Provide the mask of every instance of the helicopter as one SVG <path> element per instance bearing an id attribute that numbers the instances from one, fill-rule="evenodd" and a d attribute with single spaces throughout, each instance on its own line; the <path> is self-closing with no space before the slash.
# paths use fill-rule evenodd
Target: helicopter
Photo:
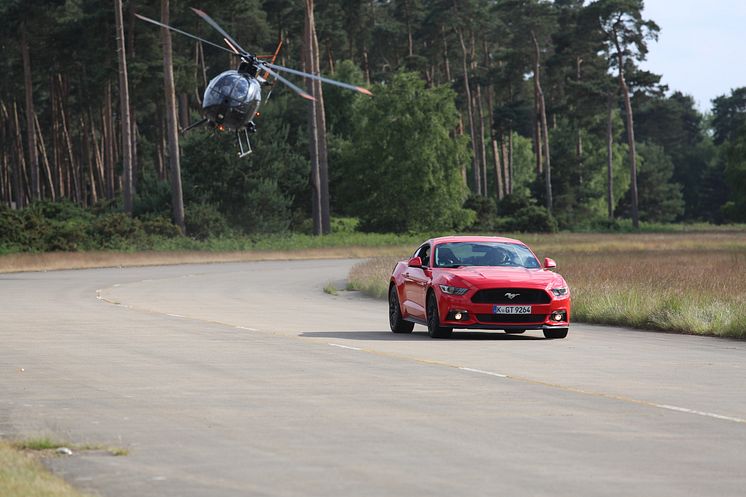
<path id="1" fill-rule="evenodd" d="M 272 85 L 271 77 L 287 86 L 302 98 L 314 101 L 314 97 L 278 73 L 283 72 L 312 79 L 368 95 L 373 95 L 370 91 L 362 87 L 274 64 L 281 45 L 278 46 L 270 62 L 246 51 L 214 20 L 202 10 L 191 8 L 194 12 L 222 35 L 227 48 L 176 28 L 138 14 L 134 14 L 139 19 L 186 36 L 232 54 L 240 59 L 237 69 L 227 70 L 211 79 L 205 90 L 202 105 L 202 119 L 183 129 L 182 133 L 201 126 L 210 126 L 218 132 L 231 131 L 235 132 L 240 158 L 247 157 L 252 151 L 248 134 L 257 132 L 254 120 L 260 104 L 268 99 L 271 91 L 263 101 L 262 87 Z"/>

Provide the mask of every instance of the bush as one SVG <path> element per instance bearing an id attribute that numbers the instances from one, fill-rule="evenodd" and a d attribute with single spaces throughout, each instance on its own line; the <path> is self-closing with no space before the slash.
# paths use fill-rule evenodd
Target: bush
<path id="1" fill-rule="evenodd" d="M 205 203 L 188 204 L 185 209 L 185 221 L 187 234 L 192 237 L 200 240 L 204 240 L 211 237 L 217 237 L 226 235 L 230 233 L 230 229 L 225 218 L 214 205 Z"/>
<path id="2" fill-rule="evenodd" d="M 356 232 L 359 225 L 359 219 L 352 217 L 331 217 L 331 233 L 352 233 Z"/>
<path id="3" fill-rule="evenodd" d="M 23 222 L 18 212 L 11 209 L 4 205 L 0 205 L 0 245 L 8 247 L 17 246 L 22 247 L 26 244 L 24 242 L 25 236 Z"/>
<path id="4" fill-rule="evenodd" d="M 497 213 L 501 216 L 509 217 L 512 216 L 522 209 L 535 205 L 535 201 L 528 196 L 517 194 L 511 194 L 513 195 L 508 195 L 501 199 L 497 205 Z"/>
<path id="5" fill-rule="evenodd" d="M 50 222 L 44 240 L 43 250 L 48 251 L 76 251 L 86 248 L 90 243 L 89 235 L 87 231 L 88 223 L 79 219 L 69 219 L 71 220 Z"/>
<path id="6" fill-rule="evenodd" d="M 167 218 L 163 216 L 147 216 L 141 219 L 143 231 L 148 235 L 164 237 L 165 238 L 174 238 L 180 236 L 182 234 L 178 226 L 174 224 Z"/>
<path id="7" fill-rule="evenodd" d="M 507 222 L 507 231 L 523 232 L 554 233 L 558 232 L 558 225 L 556 219 L 550 214 L 546 208 L 535 205 L 530 205 L 517 211 Z"/>
<path id="8" fill-rule="evenodd" d="M 77 220 L 88 221 L 92 220 L 93 216 L 90 211 L 68 200 L 64 199 L 56 202 L 46 201 L 41 201 L 35 202 L 28 208 L 37 212 L 45 219 L 51 221 L 62 221 Z"/>
<path id="9" fill-rule="evenodd" d="M 123 213 L 110 213 L 99 217 L 94 220 L 90 227 L 91 236 L 100 247 L 105 248 L 123 248 L 135 245 L 142 240 L 144 233 L 141 221 L 130 217 Z"/>
<path id="10" fill-rule="evenodd" d="M 497 225 L 497 218 L 496 214 L 497 210 L 496 203 L 493 198 L 476 195 L 471 195 L 464 204 L 464 208 L 472 210 L 476 213 L 475 223 L 470 228 L 480 231 L 491 231 L 495 229 Z"/>
<path id="11" fill-rule="evenodd" d="M 49 223 L 43 216 L 40 210 L 32 208 L 28 208 L 21 211 L 19 215 L 22 223 L 22 235 L 20 238 L 20 245 L 30 250 L 45 250 L 46 246 L 45 240 L 47 239 L 50 228 Z"/>

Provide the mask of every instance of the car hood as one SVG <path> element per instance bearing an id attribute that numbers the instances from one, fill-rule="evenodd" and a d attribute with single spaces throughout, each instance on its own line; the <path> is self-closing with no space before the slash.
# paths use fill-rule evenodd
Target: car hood
<path id="1" fill-rule="evenodd" d="M 441 277 L 451 284 L 458 284 L 458 279 L 479 288 L 508 287 L 524 287 L 545 289 L 551 285 L 564 284 L 564 279 L 557 273 L 540 269 L 530 269 L 518 267 L 498 267 L 475 266 L 450 269 L 442 269 Z"/>

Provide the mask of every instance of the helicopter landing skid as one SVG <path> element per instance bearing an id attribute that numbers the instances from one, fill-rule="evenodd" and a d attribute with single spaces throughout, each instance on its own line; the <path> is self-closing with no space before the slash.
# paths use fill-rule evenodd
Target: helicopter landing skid
<path id="1" fill-rule="evenodd" d="M 247 156 L 252 153 L 249 137 L 248 129 L 244 128 L 236 131 L 236 137 L 239 149 L 239 153 L 238 154 L 239 158 L 243 158 Z"/>

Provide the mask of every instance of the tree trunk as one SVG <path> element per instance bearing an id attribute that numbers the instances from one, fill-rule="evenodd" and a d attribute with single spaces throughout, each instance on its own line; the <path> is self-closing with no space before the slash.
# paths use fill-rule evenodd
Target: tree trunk
<path id="1" fill-rule="evenodd" d="M 477 84 L 476 89 L 476 94 L 475 98 L 476 104 L 476 109 L 478 120 L 478 138 L 480 157 L 482 176 L 481 180 L 482 186 L 482 195 L 487 196 L 488 191 L 487 182 L 487 169 L 486 146 L 484 138 L 485 134 L 484 118 L 482 98 L 481 85 Z"/>
<path id="2" fill-rule="evenodd" d="M 82 201 L 79 174 L 75 159 L 72 141 L 67 124 L 68 120 L 64 97 L 65 93 L 65 85 L 61 74 L 57 74 L 57 78 L 58 86 L 59 116 L 62 136 L 66 152 L 66 162 L 68 163 L 67 176 L 70 180 L 70 186 L 68 190 L 71 196 L 71 200 L 79 204 L 83 202 Z"/>
<path id="3" fill-rule="evenodd" d="M 319 156 L 321 196 L 321 203 L 322 213 L 321 217 L 323 234 L 330 234 L 331 230 L 328 158 L 325 112 L 322 85 L 321 81 L 314 80 L 314 91 L 313 95 L 316 100 L 317 110 L 316 114 L 317 124 L 316 131 L 319 143 Z M 321 71 L 319 58 L 320 52 L 315 27 L 315 20 L 312 19 L 313 50 L 314 58 L 313 62 L 314 66 L 313 74 L 319 75 Z M 311 5 L 313 8 L 313 0 L 310 0 Z"/>
<path id="4" fill-rule="evenodd" d="M 462 29 L 457 30 L 462 51 L 462 63 L 463 75 L 467 106 L 467 111 L 469 119 L 472 154 L 472 169 L 474 184 L 473 192 L 479 195 L 482 191 L 481 182 L 481 172 L 480 161 L 478 151 L 478 144 L 476 138 L 476 134 L 474 113 L 469 77 L 469 69 L 467 48 L 464 39 Z"/>
<path id="5" fill-rule="evenodd" d="M 39 169 L 34 121 L 33 89 L 27 29 L 25 22 L 21 25 L 21 47 L 23 63 L 25 95 L 26 117 L 27 131 L 28 163 L 31 179 L 31 197 L 32 201 L 40 200 L 40 192 Z"/>
<path id="6" fill-rule="evenodd" d="M 195 81 L 201 80 L 203 89 L 207 87 L 208 83 L 206 68 L 203 51 L 202 42 L 198 41 L 196 43 L 196 56 L 195 54 L 196 61 L 195 68 L 196 72 L 195 77 Z M 200 90 L 199 84 L 196 84 L 194 93 L 196 100 L 201 107 L 202 104 L 203 94 Z"/>
<path id="7" fill-rule="evenodd" d="M 607 147 L 607 207 L 609 220 L 614 220 L 613 207 L 613 104 L 614 100 L 611 94 L 609 95 L 607 105 L 607 131 L 606 135 Z"/>
<path id="8" fill-rule="evenodd" d="M 121 117 L 122 141 L 123 171 L 123 198 L 124 211 L 131 216 L 133 210 L 134 196 L 132 166 L 132 146 L 129 97 L 126 54 L 125 49 L 122 6 L 122 0 L 115 0 L 115 12 L 117 35 L 119 66 L 120 109 Z"/>
<path id="9" fill-rule="evenodd" d="M 507 163 L 507 170 L 506 186 L 508 195 L 513 193 L 514 165 L 514 150 L 513 135 L 513 131 L 512 127 L 508 127 L 508 140 Z"/>
<path id="10" fill-rule="evenodd" d="M 1 156 L 0 161 L 0 200 L 5 206 L 10 206 L 12 197 L 10 183 L 10 172 L 9 149 L 10 145 L 9 128 L 10 121 L 4 101 L 0 100 L 0 142 L 3 146 L 0 149 Z"/>
<path id="11" fill-rule="evenodd" d="M 544 168 L 546 195 L 546 206 L 549 212 L 552 213 L 552 202 L 551 169 L 550 153 L 546 109 L 544 96 L 540 81 L 540 51 L 538 41 L 533 31 L 531 34 L 535 50 L 534 57 L 534 75 L 536 95 L 538 103 L 538 107 L 541 124 L 540 135 L 545 155 Z"/>
<path id="12" fill-rule="evenodd" d="M 450 83 L 452 79 L 451 78 L 450 64 L 449 61 L 447 40 L 446 38 L 445 27 L 441 25 L 441 34 L 443 45 L 443 49 L 444 69 L 446 81 L 448 83 Z"/>
<path id="13" fill-rule="evenodd" d="M 16 147 L 16 159 L 14 163 L 13 180 L 13 187 L 15 206 L 16 209 L 21 209 L 26 206 L 23 185 L 23 172 L 25 169 L 25 163 L 22 137 L 20 121 L 16 102 L 14 100 L 13 105 L 14 123 Z"/>
<path id="14" fill-rule="evenodd" d="M 80 128 L 82 132 L 82 139 L 85 168 L 85 172 L 87 176 L 87 180 L 89 187 L 86 193 L 86 201 L 88 205 L 94 205 L 97 203 L 98 199 L 95 174 L 94 170 L 95 164 L 89 135 L 85 131 L 90 128 L 86 125 L 85 118 L 85 114 L 81 114 L 80 119 Z"/>
<path id="15" fill-rule="evenodd" d="M 619 70 L 619 83 L 624 99 L 626 118 L 630 165 L 631 187 L 631 205 L 633 226 L 639 229 L 638 189 L 637 182 L 637 167 L 636 150 L 634 130 L 633 115 L 629 91 L 624 74 L 623 65 L 623 56 L 617 41 L 616 36 Z"/>
<path id="16" fill-rule="evenodd" d="M 96 188 L 96 200 L 105 197 L 106 185 L 106 179 L 104 165 L 104 141 L 102 137 L 100 146 L 97 136 L 95 122 L 90 108 L 88 111 L 88 120 L 93 149 L 94 161 L 94 173 Z"/>
<path id="17" fill-rule="evenodd" d="M 102 117 L 103 131 L 104 167 L 106 186 L 106 196 L 108 200 L 113 200 L 116 193 L 115 174 L 115 148 L 114 143 L 115 139 L 115 135 L 113 123 L 113 111 L 111 82 L 107 81 L 104 104 L 105 103 Z"/>
<path id="18" fill-rule="evenodd" d="M 43 166 L 44 166 L 45 178 L 49 195 L 52 201 L 56 201 L 56 197 L 51 169 L 49 162 L 45 144 L 37 115 L 34 115 L 35 127 L 38 138 L 38 144 Z"/>
<path id="19" fill-rule="evenodd" d="M 318 102 L 314 100 L 309 102 L 308 124 L 309 128 L 309 151 L 311 166 L 312 209 L 313 227 L 313 233 L 318 236 L 323 234 L 322 205 L 320 156 L 318 129 Z M 314 65 L 314 25 L 313 0 L 305 0 L 304 67 L 305 72 L 313 73 Z M 309 94 L 313 96 L 315 88 L 314 81 L 306 78 L 306 87 Z"/>
<path id="20" fill-rule="evenodd" d="M 363 67 L 367 85 L 371 85 L 371 76 L 369 62 L 369 57 L 368 50 L 366 45 L 364 45 L 363 50 Z"/>
<path id="21" fill-rule="evenodd" d="M 575 122 L 576 132 L 576 157 L 580 166 L 583 155 L 583 142 L 580 123 L 576 117 L 576 124 Z M 576 57 L 576 81 L 579 86 L 582 79 L 581 68 L 582 61 L 584 60 L 580 57 Z"/>
<path id="22" fill-rule="evenodd" d="M 164 68 L 164 87 L 165 93 L 168 151 L 171 186 L 172 213 L 174 222 L 184 235 L 185 231 L 184 209 L 180 165 L 180 157 L 176 100 L 173 70 L 171 34 L 168 29 L 162 27 L 163 60 Z M 161 22 L 169 25 L 169 0 L 161 0 Z"/>
<path id="23" fill-rule="evenodd" d="M 178 99 L 179 97 L 179 103 L 178 107 L 179 113 L 179 124 L 182 129 L 187 128 L 190 123 L 190 118 L 189 99 L 187 93 L 180 93 Z"/>
<path id="24" fill-rule="evenodd" d="M 405 0 L 404 4 L 406 23 L 407 32 L 408 48 L 408 56 L 412 57 L 414 53 L 413 47 L 414 47 L 413 35 L 411 23 L 409 5 L 409 1 Z"/>

